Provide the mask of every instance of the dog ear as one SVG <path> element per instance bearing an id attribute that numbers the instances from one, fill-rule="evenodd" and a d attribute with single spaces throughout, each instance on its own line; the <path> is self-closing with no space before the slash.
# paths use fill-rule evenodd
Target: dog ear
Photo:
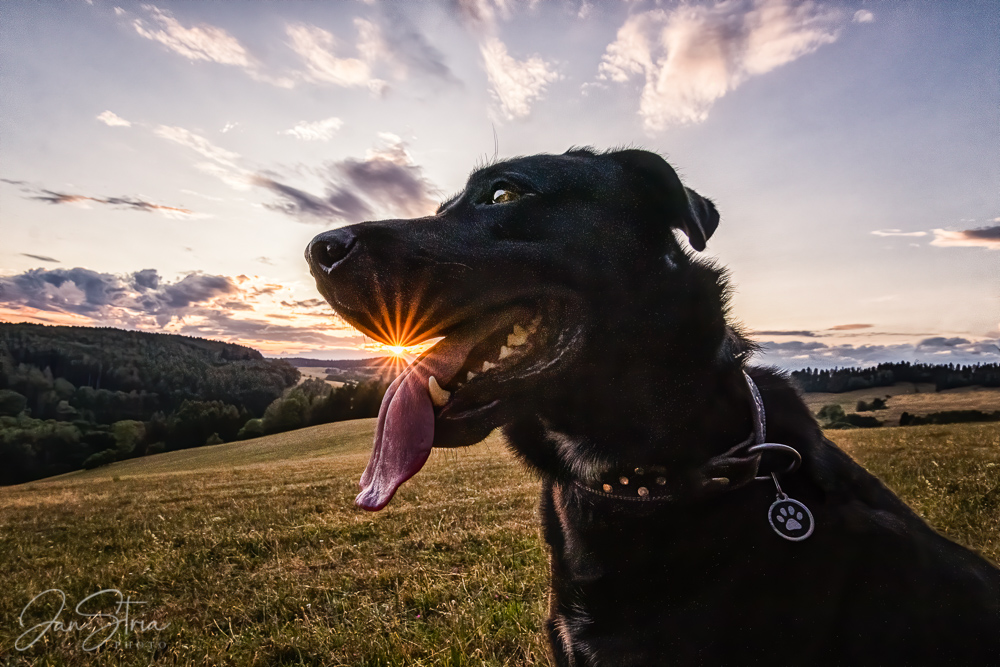
<path id="1" fill-rule="evenodd" d="M 630 149 L 607 154 L 614 160 L 633 178 L 646 205 L 653 209 L 654 215 L 666 215 L 671 227 L 679 229 L 685 233 L 692 247 L 698 251 L 704 251 L 707 242 L 718 226 L 720 217 L 713 203 L 692 190 L 683 186 L 674 169 L 659 155 L 643 150 Z"/>

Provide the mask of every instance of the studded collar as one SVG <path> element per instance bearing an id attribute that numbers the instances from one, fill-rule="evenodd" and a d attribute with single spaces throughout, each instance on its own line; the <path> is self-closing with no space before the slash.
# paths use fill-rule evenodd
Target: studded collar
<path id="1" fill-rule="evenodd" d="M 746 439 L 725 452 L 710 459 L 701 467 L 680 475 L 665 466 L 640 467 L 606 474 L 597 480 L 585 482 L 578 480 L 573 481 L 574 486 L 591 494 L 617 500 L 641 502 L 659 501 L 664 502 L 695 499 L 738 488 L 756 479 L 761 455 L 760 445 L 765 444 L 766 416 L 759 390 L 749 375 L 743 372 L 752 396 L 753 431 Z"/>

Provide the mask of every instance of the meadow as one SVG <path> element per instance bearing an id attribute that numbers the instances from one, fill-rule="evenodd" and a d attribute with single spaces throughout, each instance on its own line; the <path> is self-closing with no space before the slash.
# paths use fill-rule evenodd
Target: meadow
<path id="1" fill-rule="evenodd" d="M 840 405 L 846 413 L 854 412 L 858 401 L 870 402 L 877 397 L 886 400 L 886 408 L 859 413 L 876 417 L 886 426 L 897 426 L 903 412 L 920 415 L 941 411 L 964 410 L 978 410 L 989 412 L 1000 409 L 1000 388 L 987 388 L 976 386 L 956 388 L 936 392 L 933 384 L 901 382 L 889 387 L 878 387 L 838 393 L 810 392 L 803 396 L 808 407 L 815 413 L 823 406 L 831 404 Z"/>
<path id="2" fill-rule="evenodd" d="M 130 607 L 131 620 L 145 623 L 126 635 L 123 623 L 114 639 L 99 649 L 101 665 L 502 665 L 547 664 L 542 627 L 546 603 L 546 556 L 537 525 L 538 482 L 507 452 L 498 434 L 470 450 L 434 452 L 424 470 L 401 489 L 383 512 L 372 515 L 352 507 L 358 479 L 367 461 L 374 419 L 313 427 L 253 440 L 145 457 L 0 490 L 0 567 L 4 573 L 0 607 L 0 662 L 11 665 L 90 665 L 96 659 L 80 647 L 91 628 L 48 633 L 24 652 L 14 642 L 25 630 L 17 620 L 30 599 L 49 588 L 65 591 L 68 608 L 61 617 L 67 624 L 78 601 L 102 589 L 115 589 L 146 605 Z M 834 431 L 829 436 L 906 500 L 938 530 L 1000 562 L 1000 423 Z M 56 607 L 52 593 L 25 613 L 25 626 L 52 619 Z"/>

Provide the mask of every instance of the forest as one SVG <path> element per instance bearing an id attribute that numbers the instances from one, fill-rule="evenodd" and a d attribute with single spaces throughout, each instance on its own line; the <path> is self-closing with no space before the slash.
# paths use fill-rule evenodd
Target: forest
<path id="1" fill-rule="evenodd" d="M 986 387 L 1000 387 L 1000 364 L 953 365 L 937 365 L 903 362 L 891 362 L 867 368 L 804 369 L 790 372 L 791 376 L 802 391 L 837 393 L 877 387 L 887 387 L 902 382 L 933 384 L 936 391 L 976 385 Z"/>
<path id="2" fill-rule="evenodd" d="M 0 480 L 0 484 L 9 485 L 147 454 L 244 439 L 321 423 L 376 415 L 386 385 L 381 379 L 346 383 L 337 389 L 317 378 L 299 384 L 300 372 L 286 361 L 267 359 L 250 347 L 184 336 L 100 328 L 0 323 Z"/>

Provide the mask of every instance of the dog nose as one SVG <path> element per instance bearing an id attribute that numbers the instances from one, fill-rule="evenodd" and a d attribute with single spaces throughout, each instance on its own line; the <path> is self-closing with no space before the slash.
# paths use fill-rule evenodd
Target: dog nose
<path id="1" fill-rule="evenodd" d="M 350 230 L 343 228 L 325 232 L 316 236 L 310 243 L 306 251 L 306 259 L 314 270 L 328 273 L 348 255 L 356 243 L 356 237 Z"/>

